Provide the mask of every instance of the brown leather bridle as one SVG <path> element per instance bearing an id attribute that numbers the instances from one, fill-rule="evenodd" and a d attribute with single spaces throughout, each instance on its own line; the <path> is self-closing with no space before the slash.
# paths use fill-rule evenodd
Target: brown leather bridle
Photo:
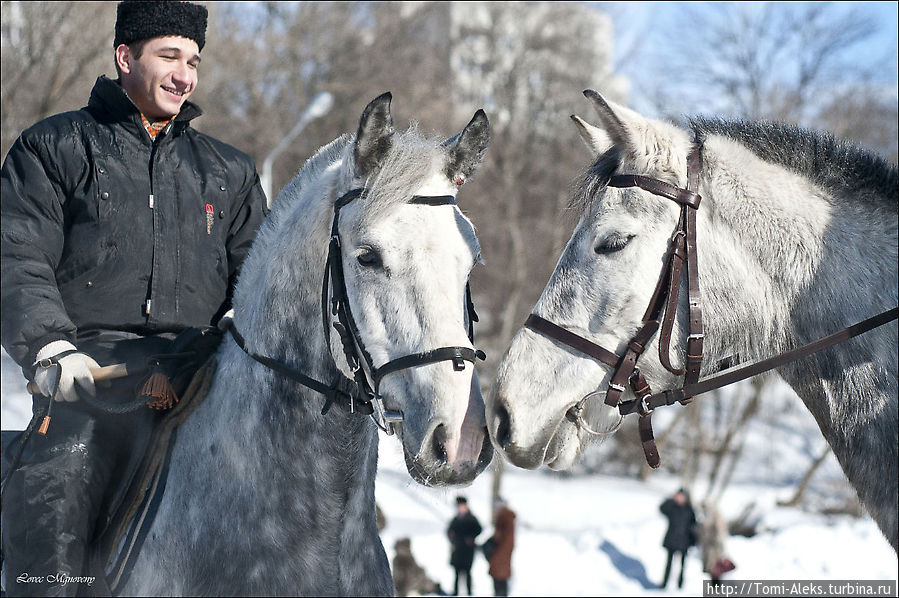
<path id="1" fill-rule="evenodd" d="M 703 341 L 702 312 L 698 273 L 696 230 L 696 214 L 701 198 L 697 192 L 702 161 L 702 146 L 697 142 L 687 156 L 687 188 L 681 188 L 654 178 L 633 174 L 611 176 L 607 186 L 621 188 L 638 187 L 648 192 L 675 202 L 681 206 L 679 221 L 672 237 L 664 267 L 638 330 L 629 341 L 623 354 L 619 355 L 600 346 L 533 313 L 525 320 L 526 327 L 575 349 L 614 369 L 605 394 L 605 404 L 618 409 L 621 417 L 634 412 L 639 413 L 639 431 L 647 463 L 653 468 L 658 468 L 660 461 L 652 430 L 651 415 L 656 408 L 677 403 L 688 404 L 696 395 L 725 386 L 786 364 L 868 331 L 899 317 L 899 308 L 893 308 L 857 324 L 798 348 L 765 360 L 729 369 L 700 381 L 699 376 L 703 358 Z M 659 330 L 659 356 L 662 366 L 673 374 L 685 376 L 682 388 L 653 393 L 636 364 L 648 344 Z M 670 345 L 684 265 L 686 265 L 688 318 L 688 333 L 684 369 L 676 368 L 670 362 Z M 569 410 L 569 416 L 578 423 L 586 397 Z M 638 400 L 620 402 L 626 383 L 630 386 Z"/>

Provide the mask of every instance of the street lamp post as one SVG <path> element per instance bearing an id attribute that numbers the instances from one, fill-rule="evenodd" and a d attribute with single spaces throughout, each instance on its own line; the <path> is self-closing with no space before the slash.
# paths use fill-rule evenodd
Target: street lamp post
<path id="1" fill-rule="evenodd" d="M 320 92 L 313 99 L 304 111 L 296 124 L 291 130 L 264 159 L 260 179 L 269 206 L 273 203 L 272 188 L 272 169 L 274 161 L 302 131 L 309 122 L 326 114 L 333 105 L 333 95 L 327 92 Z"/>

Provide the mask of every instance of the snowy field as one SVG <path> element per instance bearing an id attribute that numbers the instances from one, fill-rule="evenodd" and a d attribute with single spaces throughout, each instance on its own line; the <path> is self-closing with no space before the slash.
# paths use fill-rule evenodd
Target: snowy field
<path id="1" fill-rule="evenodd" d="M 510 594 L 520 596 L 620 596 L 701 595 L 703 576 L 698 549 L 693 548 L 687 557 L 684 590 L 676 591 L 674 573 L 667 592 L 656 588 L 664 572 L 666 554 L 661 545 L 667 522 L 658 510 L 660 502 L 680 486 L 678 478 L 655 472 L 646 483 L 629 478 L 600 475 L 567 478 L 542 471 L 525 471 L 506 465 L 502 493 L 518 516 Z M 825 516 L 793 508 L 776 507 L 776 500 L 790 497 L 796 484 L 784 482 L 783 470 L 794 470 L 802 465 L 797 455 L 824 443 L 801 404 L 796 410 L 777 409 L 779 426 L 784 424 L 784 413 L 795 438 L 777 431 L 782 447 L 771 453 L 771 430 L 761 427 L 748 444 L 763 462 L 741 462 L 742 475 L 736 476 L 719 505 L 725 518 L 732 519 L 753 501 L 761 518 L 760 533 L 753 538 L 729 537 L 726 549 L 737 566 L 729 579 L 897 580 L 897 557 L 871 519 L 846 516 Z M 491 533 L 489 506 L 493 470 L 489 469 L 469 487 L 461 489 L 428 489 L 409 479 L 397 441 L 382 435 L 376 496 L 388 522 L 381 536 L 390 559 L 397 538 L 410 537 L 414 557 L 444 590 L 452 589 L 453 576 L 445 530 L 454 513 L 454 497 L 463 493 L 485 529 L 478 541 L 483 542 Z M 30 416 L 30 405 L 19 370 L 4 352 L 2 356 L 2 429 L 23 429 Z M 478 553 L 472 571 L 475 595 L 493 595 L 485 559 Z M 838 467 L 831 455 L 829 469 Z"/>
<path id="2" fill-rule="evenodd" d="M 661 501 L 680 486 L 676 478 L 653 475 L 647 483 L 610 476 L 563 478 L 540 471 L 526 471 L 507 466 L 503 480 L 503 494 L 517 515 L 516 547 L 513 554 L 511 594 L 521 596 L 620 596 L 701 595 L 704 576 L 697 548 L 688 553 L 683 591 L 676 591 L 676 578 L 670 580 L 668 592 L 656 588 L 664 573 L 666 553 L 661 546 L 667 522 L 658 510 Z M 725 493 L 721 506 L 725 518 L 736 517 L 750 501 L 762 505 L 761 533 L 752 538 L 729 537 L 726 548 L 738 568 L 725 578 L 741 579 L 870 580 L 897 580 L 897 557 L 872 520 L 845 516 L 823 516 L 775 506 L 776 499 L 790 496 L 792 488 L 780 489 L 763 485 L 735 484 Z M 392 559 L 394 541 L 408 535 L 417 561 L 444 590 L 452 589 L 453 577 L 445 529 L 454 513 L 454 496 L 463 493 L 485 529 L 478 542 L 491 535 L 488 510 L 492 476 L 489 470 L 466 489 L 431 490 L 410 482 L 395 442 L 382 441 L 376 496 L 388 522 L 381 535 L 388 554 Z M 477 554 L 472 574 L 475 595 L 492 596 L 492 585 L 483 556 Z"/>

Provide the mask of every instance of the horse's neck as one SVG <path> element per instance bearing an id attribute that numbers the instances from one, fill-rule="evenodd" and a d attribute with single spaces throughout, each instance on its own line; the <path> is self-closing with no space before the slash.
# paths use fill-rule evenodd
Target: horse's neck
<path id="1" fill-rule="evenodd" d="M 321 316 L 321 292 L 329 235 L 331 207 L 335 175 L 331 180 L 316 180 L 305 186 L 289 186 L 279 197 L 278 202 L 256 241 L 244 267 L 234 300 L 236 326 L 245 339 L 247 351 L 277 360 L 300 373 L 327 385 L 335 384 L 341 378 L 324 335 Z M 233 426 L 238 419 L 257 453 L 251 460 L 264 461 L 275 458 L 260 474 L 284 464 L 283 475 L 296 475 L 295 463 L 315 456 L 323 475 L 309 477 L 305 483 L 311 488 L 319 481 L 330 494 L 335 479 L 351 479 L 363 486 L 374 482 L 361 472 L 375 456 L 377 440 L 370 423 L 357 415 L 350 416 L 336 406 L 326 416 L 320 414 L 327 398 L 250 358 L 229 339 L 230 345 L 219 354 L 227 363 L 219 368 L 216 388 L 226 396 L 214 397 L 220 402 L 219 412 L 213 416 L 225 426 Z M 356 459 L 344 460 L 337 449 L 352 445 L 360 456 Z M 253 431 L 270 438 L 258 443 L 251 437 Z M 320 467 L 325 457 L 333 460 L 329 471 Z"/>
<path id="2" fill-rule="evenodd" d="M 830 197 L 797 175 L 757 159 L 748 152 L 710 146 L 712 176 L 703 192 L 710 201 L 699 209 L 698 238 L 707 345 L 713 358 L 738 353 L 743 360 L 771 356 L 811 342 L 897 305 L 897 217 L 872 206 L 869 199 L 858 197 Z M 778 369 L 810 410 L 859 497 L 895 548 L 899 549 L 897 534 L 897 368 L 897 326 L 894 322 Z"/>
<path id="3" fill-rule="evenodd" d="M 234 297 L 235 323 L 245 337 L 248 351 L 280 360 L 302 371 L 306 375 L 330 384 L 336 372 L 322 326 L 321 313 L 321 291 L 328 245 L 333 188 L 337 183 L 337 174 L 314 181 L 304 186 L 292 183 L 280 194 L 273 210 L 258 237 L 244 266 Z"/>
<path id="4" fill-rule="evenodd" d="M 825 336 L 896 305 L 896 252 L 895 223 L 891 234 L 889 223 L 865 214 L 866 206 L 850 197 L 830 197 L 804 178 L 781 167 L 763 162 L 737 143 L 720 141 L 708 143 L 709 176 L 702 190 L 707 200 L 698 212 L 698 247 L 705 316 L 707 348 L 718 358 L 738 354 L 744 360 L 770 356 Z"/>

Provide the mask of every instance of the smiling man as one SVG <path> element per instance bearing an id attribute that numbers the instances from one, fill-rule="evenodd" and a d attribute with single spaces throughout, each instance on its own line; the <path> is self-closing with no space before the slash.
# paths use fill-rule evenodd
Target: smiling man
<path id="1" fill-rule="evenodd" d="M 148 356 L 168 352 L 176 334 L 188 329 L 214 325 L 229 308 L 233 284 L 267 208 L 253 160 L 236 149 L 193 129 L 190 122 L 202 112 L 188 100 L 197 88 L 200 53 L 205 43 L 207 9 L 194 3 L 129 1 L 118 4 L 113 48 L 118 79 L 98 78 L 86 108 L 49 117 L 24 131 L 9 152 L 2 166 L 2 244 L 0 267 L 2 274 L 2 345 L 40 390 L 33 403 L 35 419 L 10 452 L 21 456 L 3 488 L 3 544 L 8 595 L 75 595 L 79 583 L 53 583 L 59 579 L 94 579 L 87 562 L 87 546 L 103 514 L 115 511 L 121 496 L 112 482 L 132 471 L 141 441 L 148 436 L 156 416 L 147 406 L 119 415 L 121 403 L 132 402 L 143 379 L 131 377 L 108 385 L 94 384 L 92 369 L 115 362 L 146 362 Z M 50 427 L 34 431 L 52 409 Z"/>

